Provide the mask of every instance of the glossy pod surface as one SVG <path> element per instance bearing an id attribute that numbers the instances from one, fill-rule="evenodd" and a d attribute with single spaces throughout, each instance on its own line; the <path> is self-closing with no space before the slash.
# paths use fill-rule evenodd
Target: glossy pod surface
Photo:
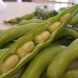
<path id="1" fill-rule="evenodd" d="M 78 58 L 78 39 L 77 39 L 71 43 L 67 48 L 60 53 L 53 59 L 48 67 L 47 72 L 48 77 L 51 78 L 59 78 L 63 76 L 65 71 L 66 71 L 71 63 Z"/>
<path id="2" fill-rule="evenodd" d="M 72 12 L 68 12 L 68 11 L 64 13 L 65 12 L 61 12 L 60 16 L 59 18 L 57 14 L 57 19 L 56 18 L 56 16 L 55 18 L 56 20 L 54 22 L 54 18 L 50 18 L 52 19 L 50 20 L 48 20 L 46 24 L 47 25 L 41 26 L 40 26 L 37 28 L 26 34 L 18 39 L 9 49 L 5 54 L 4 52 L 4 56 L 3 54 L 1 59 L 0 57 L 0 67 L 2 67 L 2 66 L 6 61 L 8 58 L 14 55 L 17 55 L 19 58 L 20 59 L 18 63 L 14 61 L 15 62 L 14 66 L 11 66 L 14 68 L 9 68 L 11 69 L 7 68 L 9 69 L 6 73 L 0 73 L 1 74 L 0 77 L 1 78 L 9 78 L 13 75 L 17 73 L 22 67 L 36 55 L 39 51 L 40 50 L 51 43 L 51 41 L 52 43 L 54 39 L 59 32 L 60 34 L 60 32 L 64 27 L 64 26 L 68 24 L 71 19 L 74 15 L 75 14 L 78 12 L 78 8 L 76 11 L 76 8 L 78 5 L 76 5 L 72 7 L 71 9 L 74 7 L 73 12 L 71 11 Z M 32 52 L 28 52 L 28 54 L 22 58 L 20 58 L 18 54 L 20 53 L 18 52 L 17 54 L 18 49 L 19 49 L 23 46 L 24 47 L 27 46 L 27 44 L 24 46 L 25 43 L 29 43 L 27 42 L 31 41 L 35 44 L 35 48 L 33 47 L 32 51 L 30 50 Z M 57 28 L 58 29 L 53 30 L 52 34 L 48 29 L 49 26 L 54 23 L 58 21 L 57 20 L 60 22 L 61 22 L 61 24 L 60 26 L 56 26 Z M 37 36 L 41 36 L 41 38 L 40 38 L 38 43 L 36 43 L 35 39 Z M 47 31 L 51 34 L 50 35 L 48 34 L 44 36 L 43 34 L 46 34 L 43 32 Z M 61 16 L 63 18 L 64 16 L 64 19 L 65 17 L 64 21 L 61 21 L 60 20 Z M 65 16 L 67 16 L 68 13 L 68 17 L 66 17 Z M 23 52 L 25 51 L 27 50 L 23 50 Z M 68 19 L 66 20 L 65 20 L 66 18 Z M 0 72 L 2 72 L 1 69 Z M 31 45 L 30 47 L 32 47 Z M 29 51 L 28 49 L 27 51 Z M 69 9 L 70 11 L 70 8 Z"/>
<path id="3" fill-rule="evenodd" d="M 78 68 L 75 68 L 68 70 L 65 74 L 63 78 L 78 78 Z"/>
<path id="4" fill-rule="evenodd" d="M 15 27 L 8 29 L 1 33 L 0 34 L 0 47 L 1 47 L 7 43 L 22 36 L 29 32 L 30 31 L 41 25 L 41 24 L 35 23 L 30 23 L 32 24 L 28 24 L 21 27 L 22 26 L 18 27 Z M 42 25 L 43 25 L 44 24 L 42 24 Z"/>
<path id="5" fill-rule="evenodd" d="M 46 47 L 37 54 L 39 55 L 36 55 L 32 61 L 30 63 L 28 67 L 25 71 L 21 78 L 39 78 L 42 73 L 47 67 L 50 62 L 53 58 L 55 56 L 63 50 L 65 49 L 65 46 L 63 46 L 57 43 L 58 44 L 53 44 L 55 43 L 52 44 L 47 47 Z"/>
<path id="6" fill-rule="evenodd" d="M 19 26 L 25 25 L 31 23 L 41 23 L 45 21 L 37 19 L 33 19 L 31 20 L 21 20 L 20 23 L 16 24 Z"/>

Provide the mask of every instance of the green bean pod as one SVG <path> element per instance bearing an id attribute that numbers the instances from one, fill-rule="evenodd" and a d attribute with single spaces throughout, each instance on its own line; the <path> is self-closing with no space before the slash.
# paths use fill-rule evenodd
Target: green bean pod
<path id="1" fill-rule="evenodd" d="M 57 39 L 64 36 L 70 36 L 74 38 L 78 38 L 78 32 L 72 29 L 70 29 L 64 28 L 61 32 L 61 34 L 57 34 L 59 35 L 55 38 Z"/>
<path id="2" fill-rule="evenodd" d="M 62 78 L 78 78 L 78 68 L 76 67 L 77 68 L 73 68 L 69 70 L 66 71 L 68 72 L 65 72 L 65 76 L 64 74 Z M 44 71 L 40 78 L 48 78 L 47 75 L 46 69 L 45 72 Z"/>
<path id="3" fill-rule="evenodd" d="M 63 50 L 66 49 L 64 48 L 66 47 L 59 44 L 54 44 L 56 43 L 52 44 L 47 47 L 46 47 L 38 53 L 39 54 L 34 57 L 34 58 L 30 63 L 28 67 L 23 74 L 21 78 L 39 78 L 40 76 L 44 71 L 47 67 L 51 60 L 52 59 L 59 53 Z"/>
<path id="4" fill-rule="evenodd" d="M 37 24 L 33 24 L 33 22 L 31 26 L 31 24 L 26 25 L 25 27 L 23 26 L 24 27 L 19 27 L 6 30 L 6 31 L 1 34 L 0 35 L 0 39 L 1 37 L 0 42 L 0 47 L 7 43 L 8 42 L 19 37 L 23 35 L 30 30 L 36 27 L 37 26 L 39 25 Z M 77 8 L 77 5 L 74 6 L 69 9 L 66 9 L 66 10 L 62 12 L 58 15 L 49 19 L 50 22 L 52 23 L 59 20 L 59 16 L 60 18 L 62 14 L 63 15 L 67 12 L 71 13 L 75 11 L 73 10 Z M 71 10 L 71 8 L 72 8 L 72 9 Z"/>
<path id="5" fill-rule="evenodd" d="M 6 21 L 8 20 L 4 20 L 4 24 L 5 23 L 18 24 L 21 20 L 25 19 L 26 20 L 32 19 L 35 15 L 34 11 L 33 13 L 27 14 L 23 16 L 19 17 L 17 17 L 13 19 Z"/>
<path id="6" fill-rule="evenodd" d="M 33 19 L 31 20 L 21 20 L 20 23 L 17 24 L 18 26 L 25 25 L 29 23 L 41 23 L 45 21 L 38 19 Z"/>
<path id="7" fill-rule="evenodd" d="M 63 78 L 78 78 L 78 68 L 75 68 L 68 70 L 65 74 Z"/>
<path id="8" fill-rule="evenodd" d="M 66 71 L 68 72 L 65 72 L 65 76 L 64 74 L 62 78 L 78 78 L 78 68 L 74 68 L 72 69 Z M 49 78 L 47 76 L 47 72 L 45 71 L 40 78 Z"/>
<path id="9" fill-rule="evenodd" d="M 72 25 L 77 25 L 78 23 L 77 19 L 78 21 L 78 12 L 73 18 L 70 23 Z"/>
<path id="10" fill-rule="evenodd" d="M 77 3 L 75 6 L 74 4 L 71 8 L 70 6 L 70 9 L 68 8 L 62 11 L 55 16 L 48 19 L 52 22 L 51 23 L 57 20 L 60 20 L 58 19 L 66 13 L 70 13 L 74 12 L 74 8 L 76 10 L 78 6 Z M 62 20 L 67 19 L 65 17 L 68 17 L 66 16 L 65 15 L 64 19 L 61 18 L 61 22 Z M 75 14 L 76 13 L 73 14 L 74 16 L 78 13 Z M 71 19 L 73 19 L 72 17 Z M 55 17 L 56 17 L 56 18 L 55 19 Z"/>
<path id="11" fill-rule="evenodd" d="M 3 48 L 5 49 L 0 49 L 0 58 L 2 58 L 2 56 L 10 49 L 8 48 Z M 0 73 L 1 73 L 1 72 L 0 71 Z"/>
<path id="12" fill-rule="evenodd" d="M 49 78 L 61 78 L 64 74 L 64 73 L 68 68 L 71 63 L 78 58 L 78 39 L 75 40 L 64 50 L 60 53 L 53 59 L 49 65 L 47 70 L 47 74 Z"/>
<path id="13" fill-rule="evenodd" d="M 0 70 L 1 73 L 0 78 L 9 78 L 20 70 L 24 65 L 25 64 L 33 58 L 39 51 L 40 50 L 51 43 L 51 41 L 52 43 L 58 33 L 60 33 L 60 32 L 64 27 L 64 26 L 68 24 L 71 19 L 74 15 L 75 14 L 76 14 L 78 10 L 77 11 L 75 7 L 73 11 L 74 12 L 68 12 L 70 13 L 66 12 L 62 14 L 63 15 L 59 17 L 59 19 L 58 19 L 58 16 L 57 19 L 55 21 L 51 19 L 51 23 L 49 20 L 47 24 L 48 25 L 43 26 L 39 26 L 39 27 L 26 34 L 18 39 L 9 49 L 0 59 L 0 67 L 1 69 L 6 68 L 7 68 L 8 65 L 10 65 L 8 69 L 5 70 L 7 71 Z M 57 26 L 53 26 L 57 28 L 54 30 L 52 29 L 53 32 L 49 32 L 48 27 L 50 26 L 50 24 L 56 25 Z M 61 22 L 59 26 L 55 24 L 52 24 L 57 22 L 57 20 L 59 20 L 60 20 L 60 18 L 63 18 L 63 17 L 67 19 L 68 20 L 63 19 L 64 21 L 58 21 L 60 22 Z M 19 51 L 18 53 L 19 49 L 21 54 L 22 52 L 26 54 L 25 55 L 21 57 L 18 55 Z M 12 66 L 12 63 L 11 66 L 10 64 L 9 60 L 12 61 L 14 61 Z M 73 6 L 72 8 L 76 6 L 77 7 L 78 5 Z M 36 40 L 40 42 L 36 43 Z M 31 50 L 30 50 L 27 48 L 31 48 Z M 56 16 L 55 18 L 56 19 Z"/>
<path id="14" fill-rule="evenodd" d="M 38 24 L 38 23 L 31 23 L 31 24 L 27 24 L 27 25 L 22 26 L 22 27 L 20 26 L 20 27 L 13 27 L 13 28 L 11 28 L 4 31 L 4 32 L 0 33 L 0 47 L 1 47 L 7 43 L 15 39 L 19 38 L 20 37 L 27 33 L 27 32 L 31 31 L 32 29 L 35 29 L 37 27 L 41 25 L 42 26 L 43 24 Z M 45 25 L 45 24 L 44 25 Z"/>
<path id="15" fill-rule="evenodd" d="M 46 28 L 44 27 L 39 28 L 41 29 L 37 28 L 34 32 L 29 33 L 26 35 L 25 35 L 17 40 L 13 45 L 14 46 L 11 46 L 9 50 L 1 57 L 0 58 L 0 62 L 2 63 L 7 60 L 5 59 L 7 58 L 13 55 L 13 54 L 17 55 L 16 51 L 25 43 L 29 41 L 32 41 L 36 35 L 37 35 L 42 32 L 46 30 Z M 31 60 L 33 56 L 36 55 L 40 48 L 42 47 L 43 43 L 39 44 L 38 44 L 33 51 L 24 57 L 20 59 L 19 63 L 12 69 L 10 71 L 6 70 L 9 71 L 0 76 L 2 78 L 9 78 L 10 77 L 20 70 L 21 67 L 25 65 L 24 64 L 30 60 L 30 58 Z M 29 45 L 29 47 L 30 47 L 30 46 Z M 22 50 L 21 49 L 21 51 L 22 51 Z M 12 59 L 12 61 L 13 61 L 13 60 Z"/>

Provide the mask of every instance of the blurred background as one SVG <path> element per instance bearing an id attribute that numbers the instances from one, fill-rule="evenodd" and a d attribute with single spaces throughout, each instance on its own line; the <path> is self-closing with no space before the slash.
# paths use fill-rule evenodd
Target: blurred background
<path id="1" fill-rule="evenodd" d="M 8 20 L 16 17 L 21 16 L 25 14 L 31 13 L 31 12 L 35 11 L 37 6 L 40 6 L 42 8 L 41 6 L 46 5 L 48 6 L 48 11 L 49 9 L 52 10 L 58 11 L 60 9 L 58 8 L 64 7 L 68 7 L 76 3 L 78 3 L 78 0 L 0 0 L 1 4 L 0 2 L 0 22 L 3 22 L 3 20 Z M 2 24 L 1 25 L 2 27 Z"/>
<path id="2" fill-rule="evenodd" d="M 0 2 L 0 21 L 4 20 L 2 19 L 8 19 L 6 18 L 10 19 L 13 18 L 17 16 L 21 16 L 27 13 L 31 13 L 31 12 L 36 10 L 34 9 L 38 6 L 44 5 L 44 4 L 48 6 L 48 9 L 51 9 L 49 10 L 53 9 L 57 11 L 58 10 L 60 9 L 58 8 L 64 7 L 68 7 L 76 3 L 78 3 L 78 0 L 0 0 L 1 4 Z M 5 2 L 2 2 L 3 1 Z"/>
<path id="3" fill-rule="evenodd" d="M 78 2 L 78 0 L 2 0 L 4 1 L 8 2 L 7 1 L 13 2 L 14 1 L 20 2 L 24 1 L 29 2 L 61 2 L 59 3 L 63 2 L 66 3 L 64 2 L 72 3 L 74 2 Z"/>
<path id="4" fill-rule="evenodd" d="M 57 10 L 58 8 L 59 7 L 65 7 L 75 4 L 73 3 L 78 3 L 78 0 L 2 0 L 5 2 L 32 2 L 45 3 L 49 3 L 56 4 Z"/>

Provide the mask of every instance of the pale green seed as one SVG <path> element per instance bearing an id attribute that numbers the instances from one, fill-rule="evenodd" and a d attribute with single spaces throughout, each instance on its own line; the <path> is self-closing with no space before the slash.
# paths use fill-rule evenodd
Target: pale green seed
<path id="1" fill-rule="evenodd" d="M 49 39 L 50 35 L 50 32 L 46 31 L 43 32 L 37 36 L 35 37 L 35 41 L 36 43 L 40 43 L 44 42 Z"/>
<path id="2" fill-rule="evenodd" d="M 61 17 L 60 20 L 62 22 L 66 21 L 67 20 L 71 17 L 71 14 L 69 13 L 67 13 Z"/>
<path id="3" fill-rule="evenodd" d="M 25 56 L 29 53 L 33 51 L 32 50 L 35 48 L 34 42 L 30 41 L 28 42 L 26 42 L 23 46 L 18 49 L 16 53 L 17 53 L 20 58 L 24 57 Z"/>
<path id="4" fill-rule="evenodd" d="M 6 73 L 7 72 L 13 68 L 18 64 L 19 60 L 19 59 L 18 55 L 13 55 L 9 57 L 3 62 L 3 64 L 1 66 L 1 71 L 2 73 Z"/>
<path id="5" fill-rule="evenodd" d="M 61 23 L 62 22 L 58 21 L 54 23 L 48 27 L 48 29 L 51 33 L 55 31 L 60 25 L 61 27 Z"/>

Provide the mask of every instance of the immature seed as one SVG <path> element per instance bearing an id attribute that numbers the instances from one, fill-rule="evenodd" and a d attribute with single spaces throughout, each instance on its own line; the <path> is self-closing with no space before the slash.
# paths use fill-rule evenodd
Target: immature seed
<path id="1" fill-rule="evenodd" d="M 62 23 L 58 21 L 54 23 L 48 27 L 48 29 L 51 33 L 55 31 L 61 24 Z"/>
<path id="2" fill-rule="evenodd" d="M 62 22 L 63 22 L 71 17 L 71 14 L 69 13 L 67 13 L 61 17 L 60 20 Z"/>
<path id="3" fill-rule="evenodd" d="M 32 51 L 35 47 L 34 42 L 30 41 L 28 42 L 26 42 L 23 46 L 18 49 L 16 53 L 17 53 L 20 58 L 24 57 L 26 55 Z"/>
<path id="4" fill-rule="evenodd" d="M 7 72 L 13 68 L 17 65 L 19 61 L 19 57 L 17 55 L 13 55 L 9 57 L 3 62 L 3 64 L 1 66 L 1 71 L 2 73 L 6 73 Z"/>
<path id="5" fill-rule="evenodd" d="M 49 39 L 50 35 L 50 32 L 46 31 L 44 31 L 44 32 L 40 34 L 36 37 L 35 36 L 35 41 L 36 43 L 40 43 L 45 41 Z"/>

